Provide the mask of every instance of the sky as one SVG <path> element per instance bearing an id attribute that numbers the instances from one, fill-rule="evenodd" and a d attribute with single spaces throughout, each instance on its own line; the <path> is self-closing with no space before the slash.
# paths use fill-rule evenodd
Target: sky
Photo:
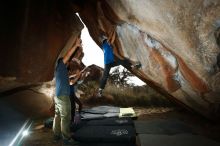
<path id="1" fill-rule="evenodd" d="M 84 24 L 84 28 L 81 33 L 82 44 L 83 48 L 84 56 L 82 60 L 83 63 L 87 66 L 94 64 L 103 68 L 104 68 L 104 57 L 102 49 L 95 43 L 89 34 L 87 27 Z M 135 84 L 136 85 L 140 86 L 146 84 L 136 77 L 131 77 L 130 80 L 130 82 Z M 112 68 L 111 71 L 113 70 Z M 122 66 L 121 67 L 122 69 Z"/>
<path id="2" fill-rule="evenodd" d="M 102 49 L 96 44 L 90 36 L 87 28 L 85 26 L 84 29 L 82 31 L 81 36 L 83 48 L 84 56 L 82 60 L 83 63 L 87 66 L 94 64 L 103 68 L 104 66 L 104 57 Z"/>

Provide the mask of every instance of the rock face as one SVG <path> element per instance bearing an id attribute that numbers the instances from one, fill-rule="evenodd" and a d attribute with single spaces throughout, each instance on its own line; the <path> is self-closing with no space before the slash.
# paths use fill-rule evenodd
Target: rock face
<path id="1" fill-rule="evenodd" d="M 60 0 L 32 1 L 22 0 L 13 3 L 15 5 L 7 4 L 1 4 L 4 14 L 1 25 L 1 48 L 0 63 L 1 67 L 0 74 L 1 78 L 15 79 L 17 86 L 17 81 L 21 81 L 26 83 L 33 82 L 47 81 L 52 79 L 55 62 L 59 54 L 63 54 L 73 44 L 75 39 L 80 33 L 83 27 L 79 19 L 73 12 L 78 12 L 83 21 L 88 28 L 91 36 L 99 46 L 98 38 L 103 33 L 110 37 L 113 32 L 116 31 L 116 39 L 113 45 L 115 46 L 117 54 L 135 61 L 140 61 L 142 64 L 142 69 L 138 70 L 132 70 L 132 72 L 153 88 L 171 99 L 188 108 L 196 111 L 210 118 L 217 118 L 220 114 L 220 12 L 220 0 L 190 0 L 180 1 L 168 0 L 164 1 L 146 0 L 140 0 L 136 1 L 132 0 L 86 0 L 82 1 L 78 0 L 72 0 L 72 4 L 69 0 L 58 1 Z"/>
<path id="2" fill-rule="evenodd" d="M 71 47 L 76 38 L 80 33 L 83 27 L 83 26 L 78 17 L 74 14 L 70 1 L 66 0 L 62 1 L 58 0 L 53 1 L 49 0 L 43 1 L 34 1 L 20 0 L 22 1 L 17 1 L 12 4 L 9 2 L 2 2 L 1 7 L 3 17 L 1 17 L 1 40 L 0 44 L 1 48 L 0 59 L 0 64 L 1 68 L 0 72 L 0 76 L 7 77 L 14 77 L 18 80 L 24 82 L 32 82 L 47 81 L 52 79 L 54 70 L 55 62 L 58 56 L 63 48 Z"/>
<path id="3" fill-rule="evenodd" d="M 91 65 L 87 67 L 84 72 L 89 74 L 88 75 L 88 76 L 82 79 L 86 82 L 89 81 L 98 81 L 99 82 L 102 76 L 103 72 L 103 68 L 100 67 L 95 65 Z"/>
<path id="4" fill-rule="evenodd" d="M 127 0 L 107 0 L 105 1 L 88 1 L 83 5 L 82 9 L 79 13 L 84 22 L 89 29 L 91 35 L 98 43 L 98 36 L 103 33 L 110 37 L 112 32 L 116 30 L 117 36 L 114 45 L 117 49 L 117 53 L 122 56 L 134 60 L 139 60 L 142 64 L 142 69 L 137 71 L 135 70 L 132 72 L 138 76 L 150 86 L 162 93 L 175 100 L 181 104 L 209 117 L 217 117 L 220 112 L 219 103 L 220 105 L 220 82 L 219 61 L 220 48 L 219 41 L 220 37 L 219 33 L 220 27 L 220 1 L 216 0 L 175 1 L 171 0 L 164 1 L 142 0 L 137 1 Z"/>

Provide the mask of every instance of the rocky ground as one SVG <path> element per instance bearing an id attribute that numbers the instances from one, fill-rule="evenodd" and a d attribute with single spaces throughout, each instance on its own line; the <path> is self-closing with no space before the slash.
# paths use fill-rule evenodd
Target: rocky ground
<path id="1" fill-rule="evenodd" d="M 24 140 L 21 146 L 61 146 L 63 143 L 53 143 L 52 140 L 53 134 L 52 130 L 44 127 L 44 121 L 48 118 L 49 113 L 45 110 L 48 109 L 48 105 L 51 105 L 51 98 L 45 95 L 34 90 L 28 90 L 30 89 L 24 91 L 12 94 L 1 98 L 1 101 L 6 101 L 3 103 L 10 103 L 10 107 L 12 107 L 21 113 L 25 114 L 27 117 L 31 115 L 42 115 L 40 117 L 33 119 L 33 124 L 30 133 L 27 137 L 24 137 Z M 192 113 L 181 108 L 172 106 L 168 107 L 137 107 L 133 107 L 138 116 L 137 120 L 142 120 L 165 119 L 176 119 L 183 122 L 193 130 L 195 134 L 201 135 L 220 142 L 220 125 L 218 122 L 214 122 L 204 118 L 195 113 Z M 108 104 L 112 102 L 113 98 L 109 97 L 106 99 L 92 99 L 84 103 L 84 107 L 92 107 L 98 105 Z M 49 91 L 45 91 L 46 93 L 50 93 Z M 8 113 L 11 117 L 12 115 Z"/>

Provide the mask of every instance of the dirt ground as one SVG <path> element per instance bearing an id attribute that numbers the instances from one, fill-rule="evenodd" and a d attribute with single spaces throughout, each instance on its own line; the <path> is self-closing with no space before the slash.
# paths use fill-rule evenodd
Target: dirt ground
<path id="1" fill-rule="evenodd" d="M 220 142 L 220 123 L 218 122 L 211 121 L 195 113 L 189 113 L 191 112 L 184 110 L 186 109 L 178 108 L 172 108 L 174 109 L 166 108 L 152 108 L 154 109 L 137 108 L 137 113 L 141 113 L 144 112 L 139 116 L 138 120 L 158 119 L 168 119 L 168 118 L 172 119 L 176 119 L 183 122 L 190 127 L 195 134 L 201 135 L 205 137 L 209 138 L 216 141 Z M 143 113 L 145 112 L 147 112 L 147 113 Z"/>
<path id="2" fill-rule="evenodd" d="M 179 108 L 180 109 L 174 108 L 166 108 L 162 107 L 152 108 L 134 107 L 135 112 L 138 116 L 138 120 L 160 119 L 165 119 L 169 118 L 176 119 L 180 120 L 185 123 L 192 128 L 193 131 L 198 134 L 220 142 L 220 124 L 208 120 L 196 114 L 193 114 L 183 109 Z M 51 129 L 47 128 L 44 127 L 44 122 L 45 118 L 43 119 L 38 119 L 34 120 L 34 123 L 32 127 L 33 127 L 31 132 L 30 135 L 25 138 L 23 143 L 22 146 L 62 146 L 61 142 L 57 143 L 53 143 L 52 140 L 53 134 Z"/>

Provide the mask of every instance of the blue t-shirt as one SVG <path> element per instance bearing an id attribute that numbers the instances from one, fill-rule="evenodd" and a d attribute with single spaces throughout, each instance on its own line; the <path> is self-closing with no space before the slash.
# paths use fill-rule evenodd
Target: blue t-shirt
<path id="1" fill-rule="evenodd" d="M 104 53 L 104 64 L 109 64 L 114 62 L 114 58 L 113 49 L 111 45 L 106 41 L 104 41 L 104 44 L 103 42 L 102 46 Z"/>
<path id="2" fill-rule="evenodd" d="M 55 75 L 56 85 L 56 94 L 57 98 L 59 96 L 70 96 L 70 88 L 69 84 L 68 71 L 65 65 L 62 60 L 60 61 L 59 61 L 56 67 Z"/>

